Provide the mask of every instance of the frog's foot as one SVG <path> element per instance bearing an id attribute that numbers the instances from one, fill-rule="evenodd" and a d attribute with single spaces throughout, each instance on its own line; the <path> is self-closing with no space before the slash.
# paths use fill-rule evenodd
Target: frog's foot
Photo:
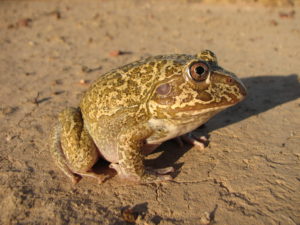
<path id="1" fill-rule="evenodd" d="M 97 180 L 99 184 L 101 184 L 109 177 L 105 175 L 98 174 L 92 171 L 87 171 L 85 172 L 77 172 L 75 173 L 83 177 L 89 177 L 93 178 Z"/>
<path id="2" fill-rule="evenodd" d="M 77 184 L 82 178 L 81 176 L 71 171 L 70 169 L 65 163 L 59 162 L 58 164 L 59 168 L 63 171 L 66 176 L 70 178 L 73 184 Z"/>
<path id="3" fill-rule="evenodd" d="M 138 181 L 142 183 L 149 183 L 159 181 L 171 180 L 173 179 L 171 175 L 168 174 L 174 172 L 174 168 L 172 167 L 161 168 L 159 169 L 145 168 L 145 173 L 140 178 L 138 175 L 134 174 L 129 174 L 124 171 L 119 164 L 115 163 L 111 163 L 109 167 L 117 171 L 117 173 L 121 178 L 129 180 Z"/>
<path id="4" fill-rule="evenodd" d="M 181 147 L 183 145 L 182 141 L 183 141 L 194 146 L 198 149 L 202 150 L 207 146 L 208 140 L 205 136 L 197 137 L 194 136 L 190 133 L 187 134 L 180 137 L 179 138 L 181 139 L 179 143 Z"/>
<path id="5" fill-rule="evenodd" d="M 82 178 L 83 177 L 90 177 L 95 178 L 98 182 L 100 184 L 104 182 L 107 178 L 107 176 L 94 173 L 93 171 L 81 172 L 73 172 L 68 166 L 64 164 L 60 164 L 59 166 L 65 174 L 66 175 L 70 178 L 73 184 L 77 184 Z"/>

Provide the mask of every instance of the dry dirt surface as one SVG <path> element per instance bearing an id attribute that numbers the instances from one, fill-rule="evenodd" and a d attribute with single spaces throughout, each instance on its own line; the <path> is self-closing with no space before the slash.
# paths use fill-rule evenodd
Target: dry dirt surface
<path id="1" fill-rule="evenodd" d="M 0 1 L 0 8 L 0 139 L 0 224 L 102 224 L 107 225 L 135 224 L 226 224 L 231 225 L 242 224 L 249 225 L 271 224 L 293 225 L 300 224 L 300 72 L 300 6 L 268 7 L 258 4 L 247 4 L 243 1 L 237 4 L 210 4 L 197 1 L 95 1 Z M 148 157 L 147 164 L 157 167 L 175 166 L 177 171 L 174 175 L 174 181 L 142 185 L 123 182 L 115 176 L 100 185 L 92 179 L 85 178 L 73 186 L 56 166 L 49 154 L 48 137 L 57 115 L 65 107 L 78 105 L 80 97 L 92 81 L 111 69 L 147 56 L 174 53 L 197 53 L 202 49 L 210 49 L 217 54 L 221 66 L 238 74 L 248 88 L 249 96 L 244 102 L 221 113 L 207 123 L 204 128 L 195 131 L 194 135 L 206 135 L 210 137 L 209 147 L 201 151 L 189 146 L 181 148 L 174 142 L 165 143 L 158 151 Z M 107 163 L 101 160 L 95 168 L 98 172 L 114 175 L 107 167 Z"/>

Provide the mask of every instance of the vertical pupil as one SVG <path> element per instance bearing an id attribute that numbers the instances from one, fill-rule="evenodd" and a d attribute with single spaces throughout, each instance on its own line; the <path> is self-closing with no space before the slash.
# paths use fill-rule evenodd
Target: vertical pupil
<path id="1" fill-rule="evenodd" d="M 195 69 L 195 70 L 197 74 L 202 75 L 205 71 L 205 69 L 201 66 L 200 66 Z"/>

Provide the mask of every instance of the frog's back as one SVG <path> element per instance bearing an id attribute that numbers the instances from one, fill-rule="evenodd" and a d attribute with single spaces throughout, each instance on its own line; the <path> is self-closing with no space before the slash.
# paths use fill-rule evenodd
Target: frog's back
<path id="1" fill-rule="evenodd" d="M 117 69 L 111 71 L 105 74 L 96 80 L 85 94 L 81 102 L 80 107 L 84 115 L 88 115 L 92 120 L 100 117 L 101 116 L 110 116 L 125 108 L 135 108 L 138 110 L 142 103 L 146 103 L 151 96 L 151 93 L 154 88 L 155 84 L 169 76 L 180 75 L 182 71 L 182 65 L 196 56 L 186 55 L 172 54 L 174 55 L 168 55 L 151 57 L 134 62 L 123 66 Z"/>

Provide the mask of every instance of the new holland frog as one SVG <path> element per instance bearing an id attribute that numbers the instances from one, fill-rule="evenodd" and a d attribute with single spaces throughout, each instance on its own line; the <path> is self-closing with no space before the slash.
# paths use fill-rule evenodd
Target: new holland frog
<path id="1" fill-rule="evenodd" d="M 84 95 L 78 108 L 67 108 L 59 114 L 59 120 L 53 131 L 51 151 L 58 165 L 67 176 L 75 183 L 83 176 L 89 176 L 97 178 L 101 183 L 103 176 L 94 173 L 91 168 L 98 161 L 99 157 L 104 157 L 119 174 L 123 178 L 141 182 L 151 182 L 171 179 L 169 173 L 174 171 L 172 167 L 157 169 L 144 168 L 144 156 L 150 153 L 164 141 L 184 135 L 200 126 L 216 114 L 228 107 L 234 105 L 244 99 L 246 95 L 246 90 L 243 84 L 234 74 L 223 69 L 218 64 L 215 54 L 208 49 L 196 55 L 177 54 L 157 56 L 137 61 L 108 72 L 95 81 Z"/>

